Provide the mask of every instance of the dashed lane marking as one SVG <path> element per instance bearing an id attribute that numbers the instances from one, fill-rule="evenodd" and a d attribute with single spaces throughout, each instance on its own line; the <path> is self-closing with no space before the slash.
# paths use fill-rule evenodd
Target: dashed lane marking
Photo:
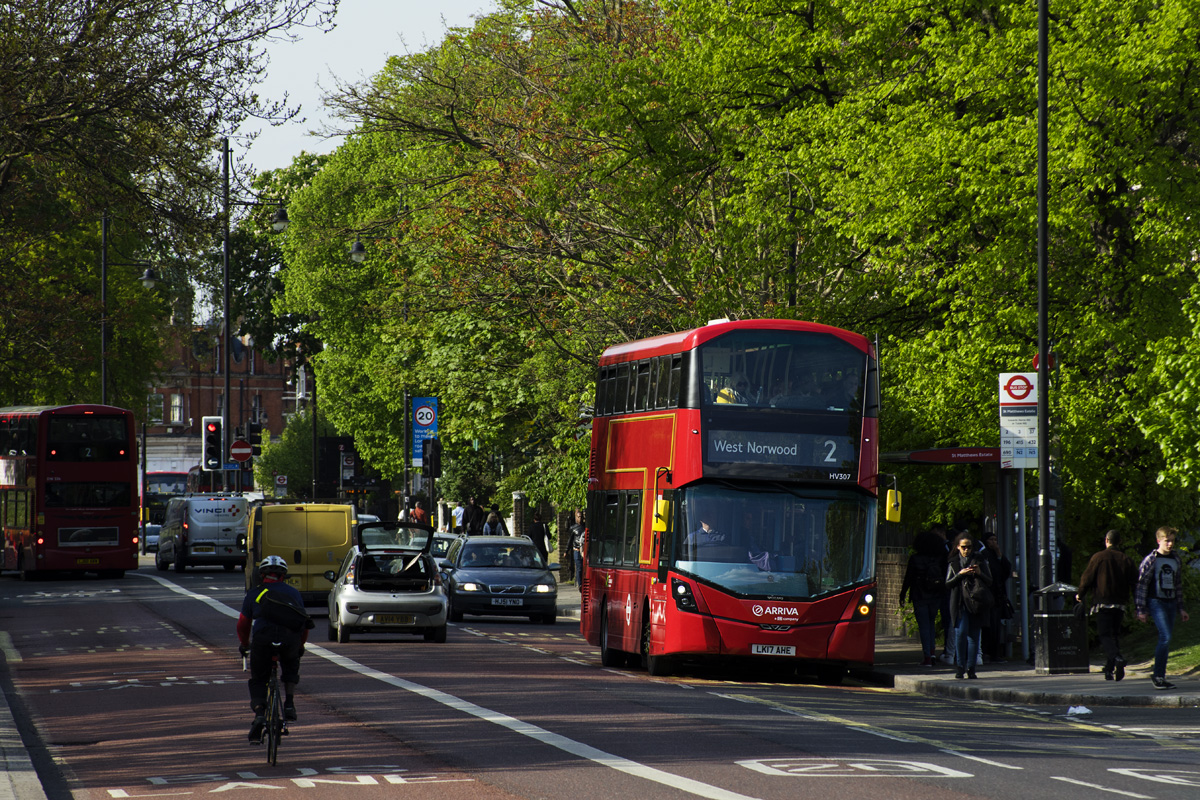
<path id="1" fill-rule="evenodd" d="M 368 667 L 320 646 L 310 644 L 306 647 L 308 652 L 353 672 L 422 697 L 584 759 L 622 773 L 713 800 L 756 800 L 755 798 L 696 780 L 671 773 L 612 754 L 502 713 L 491 710 L 444 692 Z M 148 579 L 156 581 L 168 590 L 199 601 L 230 618 L 236 618 L 239 612 L 221 602 L 184 588 L 156 575 L 145 575 Z"/>

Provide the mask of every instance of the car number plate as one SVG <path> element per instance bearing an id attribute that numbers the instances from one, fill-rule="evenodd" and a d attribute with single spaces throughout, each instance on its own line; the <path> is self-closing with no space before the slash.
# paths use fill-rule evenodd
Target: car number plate
<path id="1" fill-rule="evenodd" d="M 520 598 L 493 598 L 491 602 L 493 606 L 506 606 L 519 607 L 523 605 L 523 600 Z"/>
<path id="2" fill-rule="evenodd" d="M 752 653 L 756 655 L 794 656 L 796 647 L 788 645 L 752 644 Z"/>
<path id="3" fill-rule="evenodd" d="M 76 558 L 76 564 L 81 566 L 86 565 L 99 565 L 100 561 L 98 558 Z"/>
<path id="4" fill-rule="evenodd" d="M 191 548 L 191 552 L 196 553 L 213 553 L 215 549 L 214 546 L 208 545 L 198 545 Z"/>
<path id="5" fill-rule="evenodd" d="M 412 625 L 415 621 L 414 615 L 384 614 L 386 615 L 375 615 L 374 620 L 376 624 L 383 625 Z"/>

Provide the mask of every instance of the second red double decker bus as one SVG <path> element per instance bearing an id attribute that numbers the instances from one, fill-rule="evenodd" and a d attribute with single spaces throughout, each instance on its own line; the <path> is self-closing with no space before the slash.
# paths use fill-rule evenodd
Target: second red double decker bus
<path id="1" fill-rule="evenodd" d="M 96 572 L 103 577 L 119 577 L 138 567 L 138 535 L 137 454 L 133 414 L 129 410 L 102 405 L 8 407 L 0 410 L 0 522 L 3 526 L 3 569 L 17 571 L 26 578 L 53 571 Z"/>
<path id="2" fill-rule="evenodd" d="M 704 657 L 737 658 L 792 665 L 828 681 L 840 680 L 848 667 L 873 663 L 878 460 L 878 370 L 874 345 L 862 335 L 820 324 L 781 320 L 718 321 L 700 328 L 610 347 L 600 358 L 589 477 L 586 554 L 582 592 L 581 631 L 609 667 L 639 660 L 653 675 L 669 674 L 682 660 Z"/>

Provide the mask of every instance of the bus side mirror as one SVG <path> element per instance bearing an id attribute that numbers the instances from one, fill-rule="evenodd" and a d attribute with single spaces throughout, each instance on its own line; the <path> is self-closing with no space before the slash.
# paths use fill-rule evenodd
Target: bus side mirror
<path id="1" fill-rule="evenodd" d="M 888 522 L 897 523 L 901 521 L 901 492 L 896 489 L 890 489 L 887 491 L 885 517 Z"/>
<path id="2" fill-rule="evenodd" d="M 657 549 L 657 579 L 661 582 L 665 583 L 667 579 L 667 568 L 670 562 L 669 553 L 671 546 L 670 532 L 671 526 L 671 493 L 669 489 L 664 495 L 655 501 L 653 527 Z"/>
<path id="3" fill-rule="evenodd" d="M 658 498 L 655 503 L 655 510 L 653 524 L 653 530 L 658 533 L 664 533 L 669 530 L 670 526 L 671 512 L 671 503 L 670 499 Z"/>

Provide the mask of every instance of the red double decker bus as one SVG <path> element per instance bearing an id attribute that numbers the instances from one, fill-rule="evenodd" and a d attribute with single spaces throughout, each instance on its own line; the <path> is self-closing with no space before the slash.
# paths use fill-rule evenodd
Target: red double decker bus
<path id="1" fill-rule="evenodd" d="M 862 335 L 819 324 L 780 320 L 717 321 L 704 327 L 615 346 L 601 354 L 589 474 L 586 550 L 580 629 L 608 667 L 637 661 L 655 675 L 669 674 L 682 660 L 715 657 L 785 664 L 828 681 L 839 681 L 849 667 L 873 663 L 878 463 L 878 370 L 874 345 Z"/>
<path id="2" fill-rule="evenodd" d="M 19 571 L 26 578 L 50 571 L 91 571 L 106 577 L 120 577 L 138 565 L 138 471 L 134 417 L 130 411 L 103 405 L 50 406 L 0 408 L 0 520 L 3 526 L 3 569 Z"/>

